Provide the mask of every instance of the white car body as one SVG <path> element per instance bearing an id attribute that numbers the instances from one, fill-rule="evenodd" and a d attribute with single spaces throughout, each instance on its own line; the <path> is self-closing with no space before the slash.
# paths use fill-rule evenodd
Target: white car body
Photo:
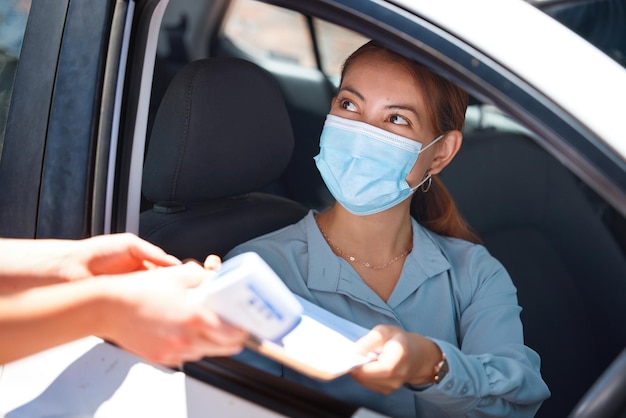
<path id="1" fill-rule="evenodd" d="M 626 137 L 623 126 L 626 107 L 626 70 L 586 41 L 529 4 L 520 0 L 397 0 L 391 1 L 371 0 L 407 15 L 411 12 L 432 24 L 434 29 L 448 37 L 455 35 L 462 49 L 471 48 L 518 81 L 530 95 L 550 97 L 546 105 L 566 115 L 614 152 L 619 164 L 626 164 Z M 25 417 L 119 417 L 158 416 L 169 417 L 232 416 L 275 417 L 283 415 L 188 376 L 183 373 L 148 363 L 95 337 L 89 337 L 0 367 L 0 416 L 8 418 Z M 145 50 L 143 88 L 137 108 L 133 157 L 129 178 L 126 222 L 127 230 L 137 233 L 139 221 L 139 199 L 141 187 L 141 170 L 153 64 L 156 55 L 158 31 L 167 1 L 163 0 L 154 14 L 153 28 Z M 560 144 L 558 140 L 548 137 L 543 145 L 590 185 L 622 211 L 626 213 L 626 197 L 581 155 Z M 105 232 L 111 232 L 112 194 L 115 168 L 112 163 L 110 171 Z M 365 418 L 380 416 L 368 410 L 361 409 L 353 416 Z M 528 120 L 531 129 L 534 121 Z"/>

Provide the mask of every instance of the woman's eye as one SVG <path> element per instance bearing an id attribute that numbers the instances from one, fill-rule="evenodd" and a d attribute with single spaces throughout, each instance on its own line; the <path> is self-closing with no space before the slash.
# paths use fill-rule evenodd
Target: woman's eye
<path id="1" fill-rule="evenodd" d="M 390 122 L 399 125 L 409 125 L 409 123 L 406 119 L 399 115 L 392 115 L 389 119 Z"/>
<path id="2" fill-rule="evenodd" d="M 353 112 L 356 111 L 356 107 L 351 101 L 347 100 L 342 100 L 340 103 L 341 107 L 345 110 Z"/>

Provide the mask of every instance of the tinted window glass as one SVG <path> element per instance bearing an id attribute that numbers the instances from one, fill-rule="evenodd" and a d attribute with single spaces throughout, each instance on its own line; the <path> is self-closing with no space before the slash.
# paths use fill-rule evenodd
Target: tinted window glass
<path id="1" fill-rule="evenodd" d="M 25 30 L 27 18 L 30 10 L 31 0 L 2 0 L 0 3 L 0 157 L 4 140 L 7 117 L 13 89 L 13 83 Z"/>
<path id="2" fill-rule="evenodd" d="M 266 59 L 294 64 L 308 68 L 315 68 L 316 64 L 310 36 L 305 18 L 301 14 L 274 6 L 250 0 L 238 0 L 232 4 L 224 31 L 226 36 L 236 45 L 251 56 L 261 60 Z"/>
<path id="3" fill-rule="evenodd" d="M 232 6 L 224 30 L 225 35 L 242 50 L 259 60 L 261 66 L 264 60 L 270 60 L 293 64 L 305 68 L 319 68 L 315 56 L 311 34 L 306 17 L 299 13 L 256 1 L 246 0 L 236 0 Z M 320 56 L 320 68 L 334 80 L 338 80 L 343 62 L 349 54 L 367 41 L 363 36 L 341 27 L 318 19 L 314 19 L 315 34 Z"/>
<path id="4" fill-rule="evenodd" d="M 624 67 L 626 67 L 626 0 L 597 0 L 553 2 L 543 0 L 535 4 L 540 8 L 594 45 Z"/>
<path id="5" fill-rule="evenodd" d="M 320 58 L 323 71 L 333 79 L 338 85 L 343 63 L 348 56 L 362 45 L 366 43 L 369 39 L 357 33 L 337 25 L 317 19 L 314 19 L 315 31 L 318 43 L 318 47 L 320 52 Z"/>

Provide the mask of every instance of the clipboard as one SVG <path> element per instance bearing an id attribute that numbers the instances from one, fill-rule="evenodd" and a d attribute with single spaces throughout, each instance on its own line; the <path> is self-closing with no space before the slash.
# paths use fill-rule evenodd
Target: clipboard
<path id="1" fill-rule="evenodd" d="M 207 272 L 207 279 L 199 286 L 188 292 L 188 302 L 205 304 L 226 320 L 249 331 L 251 336 L 247 343 L 247 347 L 269 358 L 306 375 L 321 380 L 332 380 L 374 359 L 375 355 L 365 356 L 356 353 L 355 341 L 366 334 L 368 330 L 342 318 L 292 293 L 266 262 L 255 252 L 245 252 L 225 261 L 218 272 Z"/>
<path id="2" fill-rule="evenodd" d="M 267 357 L 303 374 L 318 380 L 326 381 L 334 379 L 349 372 L 354 369 L 375 359 L 372 355 L 367 356 L 356 354 L 354 342 L 368 332 L 368 330 L 333 314 L 296 295 L 303 308 L 300 321 L 297 326 L 279 340 L 274 341 L 252 337 L 247 341 L 247 347 Z"/>

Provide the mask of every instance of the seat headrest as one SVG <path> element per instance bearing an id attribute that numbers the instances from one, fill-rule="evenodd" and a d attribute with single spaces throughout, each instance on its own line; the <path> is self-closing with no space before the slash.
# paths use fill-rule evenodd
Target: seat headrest
<path id="1" fill-rule="evenodd" d="M 146 198 L 154 202 L 196 203 L 229 196 L 239 195 L 260 189 L 279 177 L 288 163 L 294 146 L 293 134 L 285 103 L 277 84 L 270 74 L 254 64 L 244 60 L 232 58 L 211 58 L 192 62 L 176 74 L 165 94 L 156 114 L 143 171 L 143 192 Z"/>

